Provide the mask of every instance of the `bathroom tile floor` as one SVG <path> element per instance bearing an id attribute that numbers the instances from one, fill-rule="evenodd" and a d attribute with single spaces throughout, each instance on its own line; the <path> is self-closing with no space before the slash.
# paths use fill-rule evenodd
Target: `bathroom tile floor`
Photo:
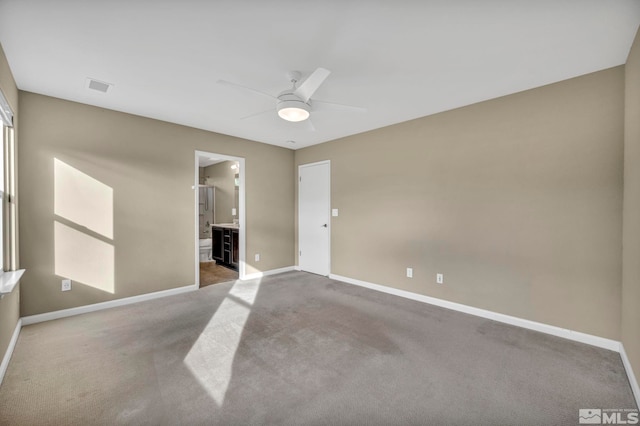
<path id="1" fill-rule="evenodd" d="M 210 285 L 225 282 L 237 280 L 239 276 L 238 272 L 217 264 L 214 262 L 200 262 L 200 288 Z"/>

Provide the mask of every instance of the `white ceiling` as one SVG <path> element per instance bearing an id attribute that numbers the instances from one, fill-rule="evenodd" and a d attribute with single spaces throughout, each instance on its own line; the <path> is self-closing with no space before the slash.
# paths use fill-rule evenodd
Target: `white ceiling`
<path id="1" fill-rule="evenodd" d="M 409 0 L 393 2 L 382 0 L 330 0 L 312 1 L 270 0 L 108 0 L 0 0 L 0 39 L 20 89 L 295 149 L 401 122 L 623 64 L 640 22 L 640 0 Z M 366 113 L 316 111 L 311 115 L 316 131 L 310 131 L 304 123 L 287 123 L 272 113 L 241 120 L 245 116 L 274 107 L 270 100 L 215 83 L 220 78 L 276 95 L 290 85 L 285 76 L 288 70 L 300 70 L 304 78 L 319 66 L 333 71 L 313 98 L 368 108 Z M 86 88 L 87 77 L 114 84 L 106 94 Z"/>
<path id="2" fill-rule="evenodd" d="M 224 161 L 226 160 L 216 158 L 212 158 L 201 156 L 199 156 L 198 159 L 199 167 L 207 167 Z"/>

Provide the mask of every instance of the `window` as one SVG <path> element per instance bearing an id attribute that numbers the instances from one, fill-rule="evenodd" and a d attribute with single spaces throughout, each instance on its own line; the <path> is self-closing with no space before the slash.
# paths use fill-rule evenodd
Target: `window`
<path id="1" fill-rule="evenodd" d="M 15 197 L 14 160 L 13 156 L 14 148 L 14 128 L 6 124 L 3 117 L 0 139 L 2 149 L 0 149 L 0 272 L 15 269 L 17 262 L 13 259 L 15 254 L 15 228 L 16 218 Z"/>
<path id="2" fill-rule="evenodd" d="M 4 271 L 4 267 L 5 263 L 4 258 L 5 252 L 4 247 L 5 237 L 4 239 L 5 231 L 4 233 L 5 216 L 4 212 L 6 203 L 4 202 L 7 198 L 5 192 L 5 152 L 4 146 L 6 146 L 5 141 L 9 139 L 9 135 L 10 127 L 6 126 L 3 121 L 0 143 L 3 149 L 0 152 L 0 229 L 0 271 Z"/>
<path id="3" fill-rule="evenodd" d="M 0 297 L 11 292 L 20 278 L 24 270 L 17 271 L 17 233 L 16 229 L 17 217 L 16 199 L 15 158 L 15 141 L 13 123 L 13 113 L 4 95 L 0 91 Z"/>

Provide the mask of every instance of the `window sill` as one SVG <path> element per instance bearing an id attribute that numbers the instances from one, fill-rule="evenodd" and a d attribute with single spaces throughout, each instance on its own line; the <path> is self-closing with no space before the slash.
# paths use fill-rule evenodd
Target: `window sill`
<path id="1" fill-rule="evenodd" d="M 12 271 L 6 271 L 0 275 L 0 299 L 5 295 L 10 294 L 18 283 L 20 279 L 25 271 L 24 268 L 20 270 Z"/>

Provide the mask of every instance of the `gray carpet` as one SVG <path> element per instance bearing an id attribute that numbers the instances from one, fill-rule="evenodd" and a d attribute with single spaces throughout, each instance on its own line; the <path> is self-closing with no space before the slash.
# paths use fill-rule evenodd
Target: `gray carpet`
<path id="1" fill-rule="evenodd" d="M 24 327 L 0 391 L 0 424 L 23 425 L 85 425 L 138 424 L 161 425 L 218 424 L 229 425 L 272 424 L 339 425 L 346 424 L 391 425 L 420 424 L 443 425 L 576 425 L 580 408 L 636 408 L 620 358 L 617 353 L 341 283 L 310 274 L 293 272 L 256 280 L 210 286 L 191 293 Z"/>

